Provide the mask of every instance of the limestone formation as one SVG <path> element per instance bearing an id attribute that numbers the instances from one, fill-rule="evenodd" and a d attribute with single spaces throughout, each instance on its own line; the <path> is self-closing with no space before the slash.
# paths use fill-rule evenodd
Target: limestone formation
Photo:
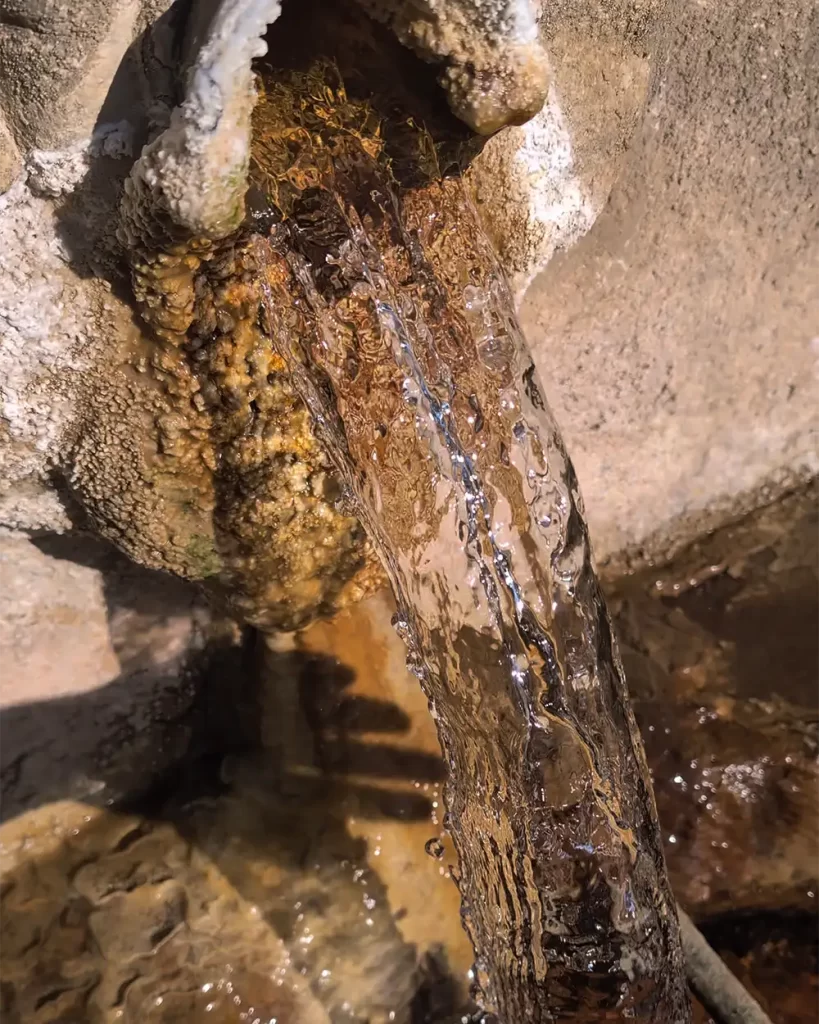
<path id="1" fill-rule="evenodd" d="M 380 577 L 360 527 L 339 505 L 341 496 L 325 457 L 314 440 L 307 412 L 293 395 L 279 360 L 271 354 L 259 326 L 258 268 L 239 230 L 243 222 L 251 146 L 250 120 L 256 98 L 251 61 L 265 51 L 262 35 L 279 14 L 278 3 L 234 0 L 221 4 L 210 24 L 189 23 L 186 30 L 192 55 L 182 102 L 155 121 L 166 126 L 142 151 L 123 184 L 115 228 L 102 223 L 94 259 L 108 259 L 108 277 L 131 293 L 141 319 L 126 327 L 127 306 L 102 300 L 95 282 L 80 295 L 83 320 L 102 324 L 101 305 L 113 315 L 105 326 L 116 342 L 103 361 L 91 338 L 77 344 L 76 375 L 44 380 L 40 386 L 47 404 L 59 407 L 59 395 L 75 393 L 80 415 L 57 424 L 51 433 L 61 435 L 60 473 L 81 508 L 81 518 L 140 563 L 213 585 L 241 618 L 267 628 L 291 628 L 369 589 Z M 30 182 L 57 198 L 89 167 L 91 150 L 76 146 L 69 161 L 37 155 L 30 160 Z M 21 454 L 7 514 L 14 525 L 25 525 L 32 512 L 20 499 L 32 461 Z M 18 434 L 36 448 L 51 448 L 35 414 Z M 41 477 L 49 468 L 47 455 L 35 469 Z M 130 281 L 122 281 L 121 263 L 130 265 Z M 291 172 L 284 164 L 276 171 L 283 179 Z"/>
<path id="2" fill-rule="evenodd" d="M 535 46 L 549 55 L 546 106 L 525 126 L 507 128 L 490 139 L 467 173 L 482 215 L 517 291 L 528 336 L 579 469 L 598 558 L 628 550 L 632 562 L 666 552 L 701 528 L 771 497 L 816 471 L 813 322 L 817 241 L 809 207 L 816 188 L 816 85 L 811 4 L 797 0 L 754 20 L 739 3 L 724 4 L 716 21 L 688 6 L 574 0 L 538 10 L 539 41 L 532 41 L 533 17 L 522 3 L 462 3 L 421 6 L 416 22 L 396 16 L 397 4 L 371 9 L 430 63 L 429 75 L 463 81 L 466 46 L 482 47 L 484 69 Z M 70 8 L 22 0 L 0 18 L 0 213 L 1 451 L 0 522 L 14 530 L 63 530 L 85 522 L 72 495 L 99 493 L 99 515 L 109 535 L 139 559 L 199 576 L 216 564 L 195 516 L 173 535 L 164 487 L 145 486 L 154 458 L 140 441 L 155 420 L 175 430 L 165 395 L 133 352 L 143 343 L 117 233 L 120 192 L 146 142 L 150 146 L 131 177 L 134 190 L 157 170 L 159 150 L 168 212 L 192 226 L 221 222 L 220 239 L 241 219 L 242 182 L 247 153 L 235 129 L 213 146 L 188 146 L 190 125 L 240 99 L 236 126 L 246 129 L 252 98 L 249 62 L 276 4 L 225 5 L 213 24 L 198 6 L 191 17 L 159 0 L 116 7 L 87 0 Z M 195 69 L 208 63 L 234 91 L 219 95 L 197 86 Z M 236 16 L 233 47 L 219 49 L 217 28 Z M 196 186 L 175 195 L 172 163 Z M 224 157 L 202 175 L 207 151 Z M 527 286 L 547 262 L 550 268 L 530 290 Z"/>
<path id="3" fill-rule="evenodd" d="M 444 67 L 440 77 L 453 111 L 478 133 L 489 135 L 505 125 L 525 123 L 540 110 L 546 98 L 549 76 L 546 56 L 540 42 L 535 13 L 529 0 L 452 0 L 448 3 L 424 0 L 420 3 L 406 4 L 398 0 L 364 0 L 364 5 L 379 19 L 390 25 L 398 38 L 428 59 L 443 63 Z"/>

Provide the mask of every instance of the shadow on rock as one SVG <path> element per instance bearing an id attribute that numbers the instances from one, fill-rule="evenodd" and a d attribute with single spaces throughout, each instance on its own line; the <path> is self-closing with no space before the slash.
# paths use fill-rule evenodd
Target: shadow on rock
<path id="1" fill-rule="evenodd" d="M 108 544 L 80 533 L 13 541 L 3 565 L 10 637 L 6 659 L 7 683 L 0 719 L 0 778 L 2 782 L 2 815 L 4 820 L 47 801 L 74 797 L 104 806 L 145 789 L 187 753 L 196 738 L 208 730 L 201 696 L 213 674 L 242 677 L 243 637 L 233 624 L 215 617 L 193 585 L 133 564 Z"/>
<path id="2" fill-rule="evenodd" d="M 98 540 L 75 536 L 38 538 L 35 548 L 59 561 L 100 575 L 110 639 L 122 671 L 110 682 L 89 691 L 7 707 L 2 713 L 4 847 L 2 1005 L 5 1020 L 89 1019 L 121 1009 L 125 1020 L 197 1020 L 204 1011 L 231 1022 L 236 1007 L 308 1021 L 341 1012 L 351 1020 L 443 1021 L 463 1006 L 463 986 L 454 983 L 443 943 L 421 951 L 401 933 L 405 910 L 380 878 L 369 839 L 350 830 L 352 820 L 426 825 L 433 813 L 428 788 L 440 786 L 444 771 L 439 757 L 405 746 L 412 716 L 391 701 L 351 691 L 356 674 L 339 660 L 304 650 L 272 650 L 259 636 L 216 619 L 193 587 L 138 567 Z M 412 857 L 424 859 L 420 841 Z"/>

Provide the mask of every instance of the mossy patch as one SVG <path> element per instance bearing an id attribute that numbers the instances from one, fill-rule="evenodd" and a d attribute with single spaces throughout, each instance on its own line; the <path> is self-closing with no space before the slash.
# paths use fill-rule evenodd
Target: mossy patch
<path id="1" fill-rule="evenodd" d="M 200 579 L 206 579 L 218 575 L 222 570 L 222 561 L 214 546 L 213 538 L 203 534 L 194 534 L 185 548 L 191 576 Z"/>

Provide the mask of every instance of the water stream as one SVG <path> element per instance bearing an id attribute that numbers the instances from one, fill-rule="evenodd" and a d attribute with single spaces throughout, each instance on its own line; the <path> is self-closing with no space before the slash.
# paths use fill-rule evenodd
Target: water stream
<path id="1" fill-rule="evenodd" d="M 266 188 L 265 230 L 255 240 L 268 336 L 284 362 L 345 487 L 342 503 L 363 521 L 389 575 L 399 608 L 395 624 L 407 644 L 409 663 L 427 694 L 448 768 L 446 825 L 459 854 L 463 920 L 476 950 L 476 984 L 481 1003 L 505 1022 L 621 1019 L 673 1022 L 690 1020 L 677 929 L 648 775 L 608 617 L 594 574 L 577 483 L 521 334 L 507 285 L 459 177 L 434 174 L 403 181 L 383 135 L 355 113 L 337 82 L 306 82 L 286 142 L 291 169 L 286 203 L 274 188 Z"/>

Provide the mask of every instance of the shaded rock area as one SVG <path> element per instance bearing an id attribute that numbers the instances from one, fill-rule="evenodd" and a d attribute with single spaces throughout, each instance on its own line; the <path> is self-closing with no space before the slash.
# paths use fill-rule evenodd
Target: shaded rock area
<path id="1" fill-rule="evenodd" d="M 814 486 L 691 545 L 672 565 L 627 578 L 616 584 L 611 597 L 629 685 L 651 765 L 672 883 L 678 898 L 695 917 L 741 908 L 816 908 L 819 822 L 819 774 L 817 770 L 817 666 L 819 662 L 817 643 L 817 492 Z"/>
<path id="2" fill-rule="evenodd" d="M 138 567 L 105 543 L 84 535 L 45 536 L 34 541 L 19 537 L 0 537 L 0 649 L 3 653 L 0 677 L 0 763 L 2 767 L 2 812 L 4 819 L 48 800 L 71 797 L 106 805 L 149 787 L 187 752 L 199 713 L 197 706 L 196 666 L 205 649 L 232 648 L 237 634 L 234 626 L 217 620 L 195 588 L 169 576 Z"/>
<path id="3" fill-rule="evenodd" d="M 424 855 L 424 843 L 441 835 L 440 787 L 443 775 L 433 724 L 415 680 L 406 674 L 387 599 L 377 597 L 277 650 L 258 643 L 251 654 L 254 691 L 242 690 L 236 663 L 229 667 L 230 689 L 216 672 L 207 685 L 210 728 L 200 719 L 187 756 L 130 812 L 92 809 L 77 802 L 50 803 L 10 820 L 0 833 L 5 884 L 2 906 L 4 1007 L 10 1021 L 197 1020 L 210 1003 L 217 1020 L 300 1020 L 401 1021 L 447 1018 L 466 1003 L 471 950 L 460 925 L 459 900 L 446 860 Z"/>
<path id="4" fill-rule="evenodd" d="M 34 585 L 17 599 L 15 679 L 49 683 L 49 673 L 61 675 L 65 693 L 56 701 L 33 702 L 17 689 L 1 717 L 3 750 L 42 729 L 59 760 L 56 773 L 46 752 L 18 765 L 4 761 L 4 811 L 9 819 L 0 829 L 3 1017 L 10 1022 L 187 1021 L 326 1021 L 455 1021 L 468 1012 L 471 952 L 460 924 L 452 847 L 443 822 L 441 765 L 433 723 L 390 623 L 391 601 L 381 594 L 303 632 L 268 641 L 224 630 L 208 642 L 213 621 L 187 585 L 134 567 L 96 542 L 61 540 L 4 552 L 7 582 L 15 564 Z M 813 1022 L 817 995 L 816 491 L 801 492 L 695 543 L 674 563 L 613 582 L 608 587 L 636 710 L 646 742 L 675 893 L 778 1024 Z M 137 724 L 93 763 L 92 748 L 114 721 Z M 47 603 L 35 588 L 39 573 L 62 579 L 61 602 Z M 98 794 L 74 788 L 73 773 L 107 783 Z M 175 705 L 142 700 L 150 682 Z M 109 807 L 93 807 L 129 790 L 138 798 Z"/>

